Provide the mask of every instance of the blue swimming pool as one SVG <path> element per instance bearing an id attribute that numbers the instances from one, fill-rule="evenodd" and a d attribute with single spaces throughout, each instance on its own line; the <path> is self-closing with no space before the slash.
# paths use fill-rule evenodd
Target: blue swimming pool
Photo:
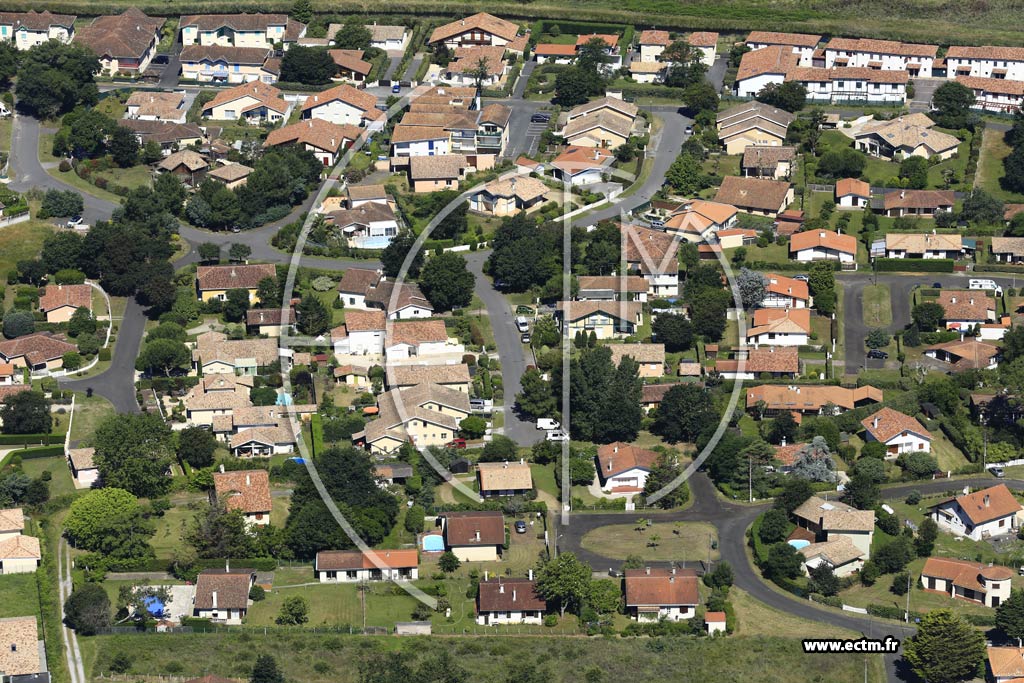
<path id="1" fill-rule="evenodd" d="M 421 541 L 421 545 L 424 552 L 444 552 L 444 544 L 443 537 L 439 534 L 427 534 L 422 537 Z"/>
<path id="2" fill-rule="evenodd" d="M 292 395 L 286 392 L 282 392 L 278 394 L 276 401 L 276 405 L 287 406 L 293 404 L 293 400 Z"/>
<path id="3" fill-rule="evenodd" d="M 161 617 L 164 615 L 165 607 L 164 603 L 156 596 L 151 596 L 144 599 L 144 604 L 147 612 L 154 617 Z"/>
<path id="4" fill-rule="evenodd" d="M 788 541 L 788 544 L 797 550 L 804 548 L 810 545 L 810 541 L 803 539 L 795 539 Z"/>

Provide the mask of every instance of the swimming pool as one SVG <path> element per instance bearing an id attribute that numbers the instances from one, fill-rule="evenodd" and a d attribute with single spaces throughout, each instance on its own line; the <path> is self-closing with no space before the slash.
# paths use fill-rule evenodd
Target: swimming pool
<path id="1" fill-rule="evenodd" d="M 424 552 L 444 552 L 444 544 L 443 537 L 439 534 L 426 534 L 421 539 L 421 545 Z"/>
<path id="2" fill-rule="evenodd" d="M 278 394 L 276 401 L 276 405 L 283 406 L 288 406 L 293 404 L 293 400 L 292 395 L 286 392 L 282 392 Z"/>
<path id="3" fill-rule="evenodd" d="M 804 548 L 810 545 L 810 541 L 803 539 L 795 539 L 788 541 L 788 544 L 797 550 Z"/>
<path id="4" fill-rule="evenodd" d="M 145 610 L 151 615 L 155 617 L 161 617 L 164 615 L 165 609 L 164 603 L 156 596 L 149 596 L 144 599 Z"/>

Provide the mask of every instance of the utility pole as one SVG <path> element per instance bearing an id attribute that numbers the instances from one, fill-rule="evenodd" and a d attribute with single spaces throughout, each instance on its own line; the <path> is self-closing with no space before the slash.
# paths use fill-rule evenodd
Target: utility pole
<path id="1" fill-rule="evenodd" d="M 906 610 L 906 623 L 909 623 L 910 617 L 909 609 L 910 605 L 911 581 L 911 576 L 908 571 L 907 582 Z"/>
<path id="2" fill-rule="evenodd" d="M 748 502 L 753 502 L 752 491 L 752 454 L 748 452 Z"/>

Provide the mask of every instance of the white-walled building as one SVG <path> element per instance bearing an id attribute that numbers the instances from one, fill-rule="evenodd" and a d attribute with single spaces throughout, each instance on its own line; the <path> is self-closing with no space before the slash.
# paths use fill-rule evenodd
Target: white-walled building
<path id="1" fill-rule="evenodd" d="M 807 102 L 826 103 L 852 102 L 876 104 L 904 104 L 906 100 L 909 76 L 907 71 L 880 70 L 866 67 L 818 68 L 793 68 L 786 76 L 785 80 L 799 83 L 807 89 Z"/>
<path id="2" fill-rule="evenodd" d="M 814 52 L 821 41 L 822 37 L 818 35 L 763 31 L 752 31 L 748 36 L 744 44 L 752 50 L 756 50 L 772 46 L 786 47 L 797 58 L 800 66 L 811 66 Z"/>
<path id="3" fill-rule="evenodd" d="M 670 568 L 657 568 L 648 567 L 641 569 L 626 569 L 624 574 L 626 614 L 638 622 L 677 621 L 693 618 L 700 600 L 697 575 L 694 570 Z"/>
<path id="4" fill-rule="evenodd" d="M 929 453 L 932 435 L 917 419 L 888 407 L 885 407 L 860 422 L 865 429 L 866 441 L 875 441 L 886 445 L 887 457 L 895 457 L 900 454 L 917 452 Z"/>
<path id="5" fill-rule="evenodd" d="M 384 351 L 386 316 L 383 311 L 375 310 L 353 310 L 346 311 L 345 322 L 331 331 L 331 338 L 335 353 L 341 355 L 382 355 Z"/>
<path id="6" fill-rule="evenodd" d="M 797 66 L 799 59 L 788 46 L 768 46 L 752 50 L 742 56 L 734 85 L 734 94 L 738 97 L 752 98 L 767 85 L 772 84 L 781 85 L 786 79 L 787 74 Z"/>
<path id="7" fill-rule="evenodd" d="M 411 581 L 419 579 L 418 564 L 418 551 L 414 549 L 402 549 L 398 550 L 346 551 L 321 551 L 316 554 L 314 573 L 317 580 L 322 583 L 338 583 L 368 581 Z"/>
<path id="8" fill-rule="evenodd" d="M 1011 80 L 1004 78 L 991 78 L 961 75 L 956 77 L 956 81 L 972 90 L 976 99 L 974 107 L 983 111 L 1001 113 L 1013 113 L 1021 109 L 1024 99 L 1024 80 Z"/>
<path id="9" fill-rule="evenodd" d="M 964 536 L 976 540 L 1013 533 L 1020 527 L 1018 516 L 1023 508 L 1005 484 L 999 484 L 994 486 L 971 493 L 967 493 L 942 502 L 934 506 L 931 515 L 941 529 L 958 536 Z"/>
<path id="10" fill-rule="evenodd" d="M 541 625 L 546 607 L 546 601 L 537 594 L 535 582 L 531 579 L 494 578 L 479 582 L 476 610 L 476 620 L 478 625 L 493 625 L 520 624 Z"/>
<path id="11" fill-rule="evenodd" d="M 1024 80 L 1024 47 L 984 46 L 951 46 L 946 54 L 947 78 L 951 79 L 963 76 L 990 78 L 999 78 L 1009 80 Z"/>
<path id="12" fill-rule="evenodd" d="M 886 71 L 907 71 L 911 77 L 931 77 L 938 46 L 862 38 L 833 38 L 824 47 L 825 67 L 858 67 Z"/>
<path id="13" fill-rule="evenodd" d="M 599 446 L 597 453 L 597 466 L 602 491 L 614 495 L 633 495 L 643 491 L 648 475 L 660 457 L 659 453 L 620 442 Z"/>
<path id="14" fill-rule="evenodd" d="M 806 232 L 796 233 L 791 236 L 789 245 L 790 257 L 798 261 L 805 262 L 820 260 L 836 260 L 842 263 L 853 263 L 856 257 L 857 241 L 853 235 L 843 235 L 831 230 L 811 230 Z"/>

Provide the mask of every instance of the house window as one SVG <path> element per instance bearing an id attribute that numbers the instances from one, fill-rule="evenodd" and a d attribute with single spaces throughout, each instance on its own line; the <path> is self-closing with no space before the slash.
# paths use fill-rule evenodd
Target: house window
<path id="1" fill-rule="evenodd" d="M 259 521 L 263 519 L 263 514 L 261 513 L 256 513 L 255 516 L 254 516 L 257 521 Z"/>

